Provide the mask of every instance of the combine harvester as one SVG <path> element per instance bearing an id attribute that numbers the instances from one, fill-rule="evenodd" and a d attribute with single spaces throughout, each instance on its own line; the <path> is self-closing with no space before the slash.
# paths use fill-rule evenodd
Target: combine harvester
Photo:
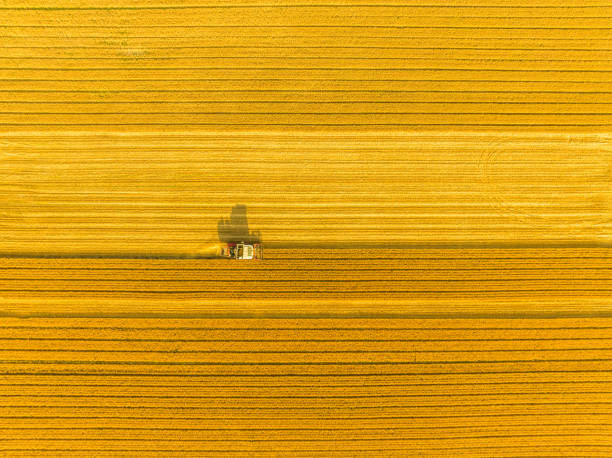
<path id="1" fill-rule="evenodd" d="M 232 259 L 263 259 L 263 248 L 261 243 L 230 242 L 230 243 L 221 244 L 219 256 Z"/>
<path id="2" fill-rule="evenodd" d="M 263 247 L 261 243 L 257 242 L 251 242 L 237 241 L 235 242 L 225 242 L 213 244 L 199 248 L 195 254 L 195 257 L 200 258 L 221 258 L 245 260 L 259 260 L 263 259 Z"/>

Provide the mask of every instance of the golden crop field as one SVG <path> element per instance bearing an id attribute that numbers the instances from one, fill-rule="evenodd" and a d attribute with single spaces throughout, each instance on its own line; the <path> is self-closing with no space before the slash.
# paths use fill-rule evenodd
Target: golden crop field
<path id="1" fill-rule="evenodd" d="M 612 449 L 612 6 L 601 0 L 304 1 L 140 0 L 0 0 L 0 456 L 337 456 L 610 457 Z M 244 261 L 210 258 L 218 246 L 239 236 L 259 237 L 264 247 L 264 260 Z"/>

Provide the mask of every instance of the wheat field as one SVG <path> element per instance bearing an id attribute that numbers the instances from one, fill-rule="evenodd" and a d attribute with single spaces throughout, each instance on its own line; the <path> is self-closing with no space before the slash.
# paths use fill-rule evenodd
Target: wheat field
<path id="1" fill-rule="evenodd" d="M 1 456 L 372 456 L 575 457 L 612 456 L 612 54 L 612 6 L 601 0 L 515 0 L 389 1 L 119 0 L 0 0 L 0 452 Z M 239 215 L 243 231 L 256 233 L 265 247 L 261 261 L 212 260 L 207 254 L 228 236 L 221 229 Z"/>

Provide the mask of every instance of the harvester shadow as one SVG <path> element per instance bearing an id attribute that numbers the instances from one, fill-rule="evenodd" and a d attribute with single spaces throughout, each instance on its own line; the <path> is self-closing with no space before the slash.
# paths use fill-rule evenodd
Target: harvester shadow
<path id="1" fill-rule="evenodd" d="M 229 219 L 222 218 L 218 222 L 218 236 L 220 241 L 224 243 L 234 242 L 255 243 L 261 243 L 261 235 L 260 231 L 256 231 L 250 232 L 249 229 L 247 217 L 247 206 L 239 203 L 232 208 Z"/>

